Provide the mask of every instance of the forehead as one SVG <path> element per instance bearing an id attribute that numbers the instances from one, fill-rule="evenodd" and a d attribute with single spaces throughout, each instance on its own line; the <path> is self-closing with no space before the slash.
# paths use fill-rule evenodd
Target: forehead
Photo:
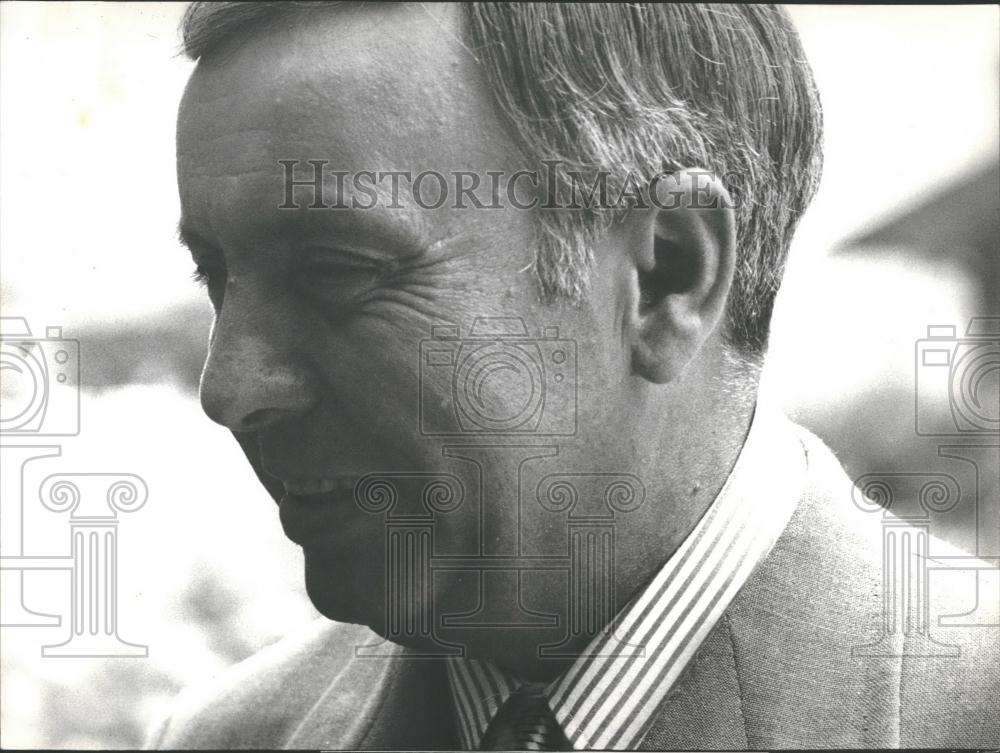
<path id="1" fill-rule="evenodd" d="M 283 172 L 278 160 L 327 159 L 331 170 L 477 171 L 519 169 L 521 154 L 498 120 L 479 67 L 461 39 L 460 9 L 451 4 L 405 5 L 364 4 L 320 11 L 296 20 L 280 20 L 258 31 L 239 44 L 199 64 L 186 89 L 178 119 L 178 172 L 184 204 L 187 188 L 239 179 L 242 189 L 274 193 L 275 204 L 280 204 Z"/>

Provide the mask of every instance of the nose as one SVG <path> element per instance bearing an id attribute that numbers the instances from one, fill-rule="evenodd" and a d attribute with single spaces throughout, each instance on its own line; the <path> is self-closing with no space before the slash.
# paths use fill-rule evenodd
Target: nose
<path id="1" fill-rule="evenodd" d="M 286 345 L 274 342 L 273 335 L 257 323 L 233 321 L 222 312 L 213 329 L 208 356 L 201 376 L 200 397 L 203 410 L 209 418 L 233 431 L 244 432 L 264 429 L 310 412 L 319 400 L 319 380 L 309 365 L 296 358 Z"/>

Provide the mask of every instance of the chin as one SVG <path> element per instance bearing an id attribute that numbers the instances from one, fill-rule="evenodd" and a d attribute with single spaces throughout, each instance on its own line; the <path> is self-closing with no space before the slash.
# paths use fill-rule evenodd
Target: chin
<path id="1" fill-rule="evenodd" d="M 361 569 L 349 560 L 334 561 L 327 555 L 317 555 L 306 551 L 304 555 L 305 561 L 305 582 L 306 592 L 314 607 L 325 617 L 334 621 L 365 625 L 378 632 L 384 631 L 385 613 L 384 585 L 379 574 L 377 586 L 371 582 L 370 570 L 366 573 L 357 572 Z"/>
<path id="2" fill-rule="evenodd" d="M 439 654 L 449 648 L 449 643 L 440 643 L 431 635 L 421 633 L 419 626 L 433 624 L 433 607 L 422 604 L 416 607 L 425 613 L 407 618 L 398 614 L 392 626 L 388 618 L 386 593 L 381 568 L 370 567 L 366 564 L 359 567 L 357 561 L 342 562 L 339 568 L 332 565 L 329 557 L 306 553 L 305 582 L 307 594 L 314 607 L 325 617 L 336 622 L 364 625 L 385 640 L 423 653 Z"/>

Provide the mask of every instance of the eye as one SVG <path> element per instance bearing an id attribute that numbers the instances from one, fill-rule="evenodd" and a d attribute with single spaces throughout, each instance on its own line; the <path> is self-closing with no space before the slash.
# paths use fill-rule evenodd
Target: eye
<path id="1" fill-rule="evenodd" d="M 374 287 L 388 270 L 388 261 L 364 254 L 340 249 L 325 249 L 310 249 L 304 254 L 295 274 L 295 285 L 305 293 L 327 304 L 339 307 L 355 302 Z"/>
<path id="2" fill-rule="evenodd" d="M 203 265 L 197 265 L 191 275 L 192 279 L 202 287 L 208 287 L 212 275 L 212 271 Z"/>
<path id="3" fill-rule="evenodd" d="M 210 260 L 198 260 L 191 276 L 198 284 L 206 289 L 213 305 L 217 309 L 221 306 L 222 298 L 226 282 L 227 272 L 224 265 Z"/>
<path id="4" fill-rule="evenodd" d="M 196 267 L 190 276 L 194 281 L 207 290 L 210 300 L 217 311 L 221 308 L 222 296 L 227 278 L 225 259 L 220 248 L 216 245 L 207 240 L 191 227 L 182 226 L 178 229 L 178 237 L 182 246 L 186 247 Z"/>

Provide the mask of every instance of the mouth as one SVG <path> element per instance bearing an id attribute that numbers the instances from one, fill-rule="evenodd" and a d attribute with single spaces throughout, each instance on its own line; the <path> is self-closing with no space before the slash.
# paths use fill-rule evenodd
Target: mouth
<path id="1" fill-rule="evenodd" d="M 279 517 L 286 536 L 294 542 L 304 547 L 329 541 L 332 534 L 344 528 L 360 512 L 354 504 L 353 495 L 356 479 L 345 477 L 334 478 L 290 479 L 282 481 L 284 493 L 279 503 Z"/>
<path id="2" fill-rule="evenodd" d="M 325 478 L 281 480 L 286 495 L 302 497 L 321 497 L 332 494 L 352 494 L 355 484 L 355 479 L 347 477 Z"/>

